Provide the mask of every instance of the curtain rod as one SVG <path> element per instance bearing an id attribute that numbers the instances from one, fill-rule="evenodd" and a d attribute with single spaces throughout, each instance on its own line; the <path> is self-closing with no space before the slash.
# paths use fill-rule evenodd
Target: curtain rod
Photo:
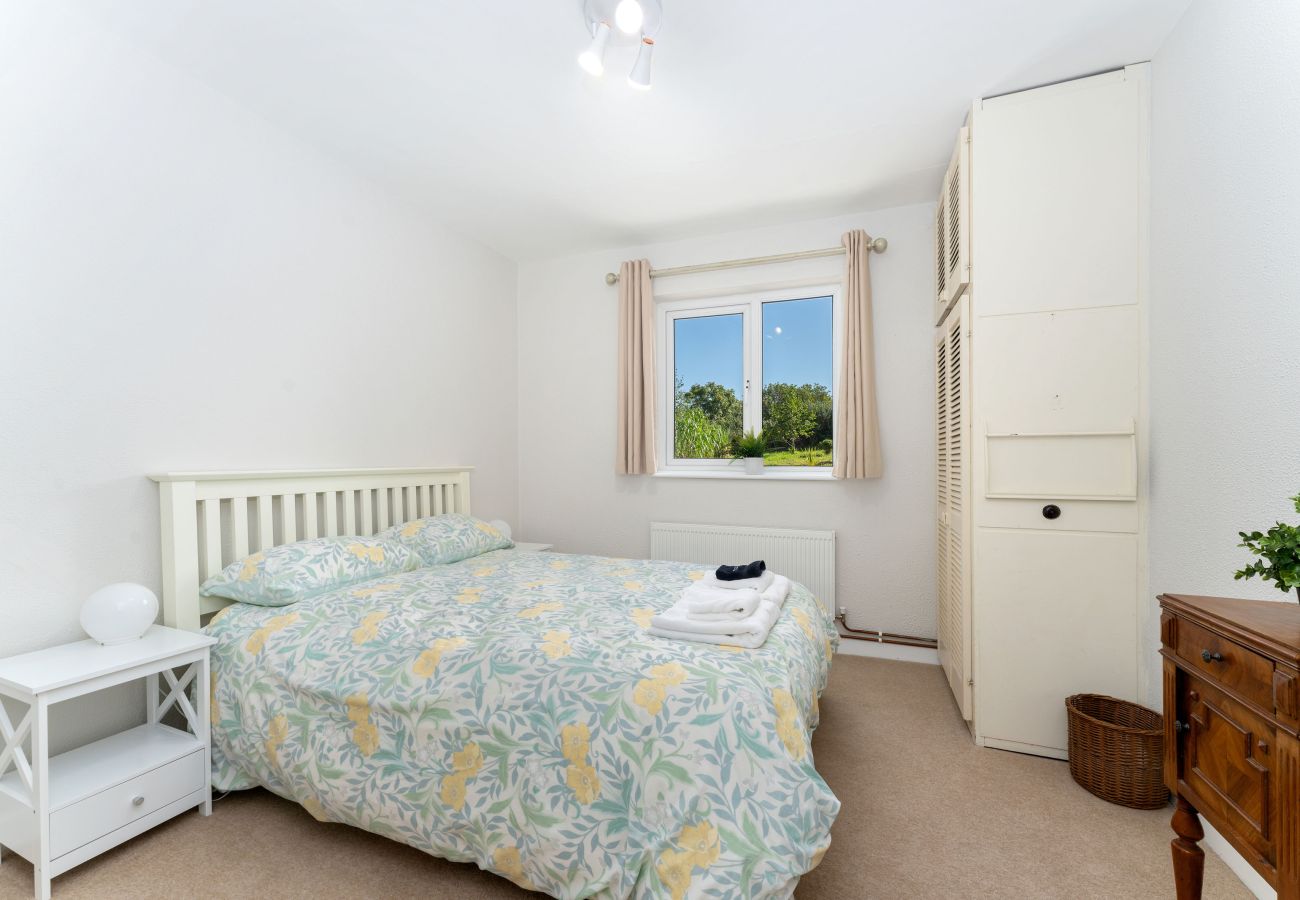
<path id="1" fill-rule="evenodd" d="M 846 253 L 843 245 L 838 247 L 787 253 L 659 269 L 651 269 L 649 277 L 654 278 L 692 274 L 710 271 L 840 255 Z M 877 253 L 884 253 L 889 242 L 883 237 L 878 237 L 870 242 L 869 249 Z M 610 272 L 605 275 L 606 284 L 612 286 L 619 281 L 618 273 Z"/>

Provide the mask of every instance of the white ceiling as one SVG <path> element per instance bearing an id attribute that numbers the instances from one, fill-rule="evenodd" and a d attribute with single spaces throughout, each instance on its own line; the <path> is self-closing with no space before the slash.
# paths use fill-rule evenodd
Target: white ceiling
<path id="1" fill-rule="evenodd" d="M 931 200 L 969 100 L 1149 59 L 1185 9 L 1189 0 L 802 0 L 667 0 L 654 61 L 654 90 L 642 94 L 626 87 L 633 48 L 611 46 L 604 80 L 586 77 L 574 60 L 586 41 L 580 0 L 78 0 L 80 7 L 176 66 L 421 205 L 439 220 L 519 259 Z"/>

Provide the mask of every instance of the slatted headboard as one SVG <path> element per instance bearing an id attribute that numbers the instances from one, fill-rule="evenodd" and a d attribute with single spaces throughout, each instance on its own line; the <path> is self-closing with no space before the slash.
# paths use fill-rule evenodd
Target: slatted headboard
<path id="1" fill-rule="evenodd" d="M 163 587 L 162 608 L 164 625 L 198 631 L 201 617 L 229 605 L 230 601 L 198 595 L 201 583 L 226 565 L 253 552 L 305 538 L 341 535 L 368 535 L 423 516 L 470 511 L 470 467 L 194 473 L 169 473 L 148 476 L 160 486 Z"/>

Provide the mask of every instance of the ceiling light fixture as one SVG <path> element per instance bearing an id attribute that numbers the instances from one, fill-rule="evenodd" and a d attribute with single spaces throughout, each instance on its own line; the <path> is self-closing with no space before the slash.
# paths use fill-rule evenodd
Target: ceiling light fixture
<path id="1" fill-rule="evenodd" d="M 655 42 L 662 16 L 662 0 L 584 0 L 584 18 L 592 38 L 590 45 L 577 57 L 580 67 L 595 78 L 604 75 L 606 50 L 611 42 L 618 47 L 636 47 L 637 51 L 628 78 L 628 86 L 640 90 L 649 90 L 651 86 L 651 65 Z"/>
<path id="2" fill-rule="evenodd" d="M 645 16 L 639 0 L 620 0 L 615 10 L 615 22 L 623 33 L 631 35 L 640 34 Z"/>
<path id="3" fill-rule="evenodd" d="M 632 69 L 628 77 L 628 85 L 639 90 L 648 91 L 651 87 L 651 64 L 654 45 L 654 39 L 646 37 L 642 41 Z"/>
<path id="4" fill-rule="evenodd" d="M 604 72 L 604 56 L 611 30 L 608 22 L 595 22 L 593 26 L 593 38 L 589 47 L 578 58 L 579 65 L 587 72 L 596 77 L 601 77 Z"/>

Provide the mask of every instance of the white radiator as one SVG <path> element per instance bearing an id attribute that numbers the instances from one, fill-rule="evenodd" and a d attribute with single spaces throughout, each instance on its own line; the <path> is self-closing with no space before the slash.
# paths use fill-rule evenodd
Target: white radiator
<path id="1" fill-rule="evenodd" d="M 805 585 L 829 609 L 835 609 L 835 533 L 831 531 L 798 530 L 719 525 L 701 525 L 666 523 L 651 523 L 651 558 L 712 565 L 745 563 L 757 559 L 764 559 L 770 569 Z"/>

